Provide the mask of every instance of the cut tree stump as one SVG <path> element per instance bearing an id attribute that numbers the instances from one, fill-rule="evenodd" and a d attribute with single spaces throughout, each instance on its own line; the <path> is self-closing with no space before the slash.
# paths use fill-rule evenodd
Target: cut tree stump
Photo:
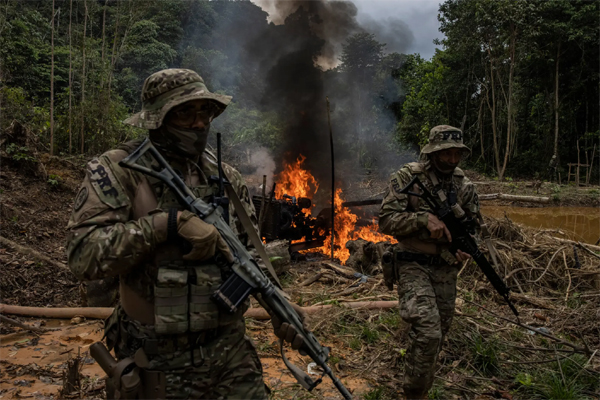
<path id="1" fill-rule="evenodd" d="M 350 257 L 346 260 L 346 264 L 355 270 L 367 275 L 374 275 L 381 271 L 381 260 L 383 253 L 389 249 L 392 246 L 390 242 L 381 242 L 377 243 L 371 242 L 361 239 L 347 241 L 346 246 L 350 253 Z"/>
<path id="2" fill-rule="evenodd" d="M 286 272 L 290 269 L 291 257 L 289 251 L 289 245 L 288 241 L 284 240 L 276 240 L 265 245 L 265 250 L 270 259 L 271 258 L 278 257 L 272 260 L 271 262 L 275 271 L 278 276 Z"/>

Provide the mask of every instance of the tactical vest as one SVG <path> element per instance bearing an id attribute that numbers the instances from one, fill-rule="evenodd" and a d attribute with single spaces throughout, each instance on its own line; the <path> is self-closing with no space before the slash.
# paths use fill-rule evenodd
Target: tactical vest
<path id="1" fill-rule="evenodd" d="M 137 274 L 128 274 L 122 277 L 123 282 L 139 293 L 154 305 L 154 328 L 157 334 L 178 334 L 188 332 L 196 332 L 230 324 L 241 319 L 248 306 L 248 302 L 234 314 L 223 313 L 210 298 L 223 281 L 223 271 L 211 260 L 203 262 L 182 260 L 184 240 L 180 238 L 176 243 L 168 242 L 158 245 L 153 254 L 153 259 L 142 268 L 146 268 L 146 276 L 150 278 L 152 284 L 143 286 L 131 279 Z M 147 176 L 141 176 L 136 193 L 133 199 L 133 218 L 137 219 L 156 209 L 167 210 L 171 208 L 182 209 L 173 193 L 161 180 Z M 212 197 L 218 194 L 218 183 L 201 184 L 190 187 L 195 196 L 212 203 Z M 150 158 L 141 158 L 139 163 L 150 168 Z M 200 171 L 195 171 L 200 178 Z"/>

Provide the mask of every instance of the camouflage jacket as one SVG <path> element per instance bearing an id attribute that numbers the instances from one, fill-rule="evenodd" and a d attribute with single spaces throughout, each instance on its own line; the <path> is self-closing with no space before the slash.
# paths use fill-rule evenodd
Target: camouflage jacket
<path id="1" fill-rule="evenodd" d="M 133 170 L 122 168 L 117 164 L 142 142 L 134 140 L 118 149 L 109 151 L 88 163 L 85 178 L 75 200 L 73 213 L 67 227 L 69 231 L 67 251 L 69 268 L 81 280 L 93 280 L 120 274 L 124 282 L 149 301 L 153 299 L 152 289 L 156 271 L 150 265 L 157 254 L 157 250 L 167 242 L 167 212 L 170 207 L 180 208 L 174 196 L 165 185 Z M 217 184 L 209 184 L 208 177 L 218 175 L 216 158 L 207 150 L 197 163 L 184 159 L 166 158 L 174 169 L 181 171 L 185 182 L 197 196 L 209 200 L 212 195 L 217 193 Z M 254 207 L 249 197 L 249 193 L 241 174 L 229 165 L 223 164 L 224 173 L 237 192 L 257 232 L 258 228 Z M 251 247 L 234 207 L 230 204 L 230 225 L 242 242 Z"/>
<path id="2" fill-rule="evenodd" d="M 429 162 L 415 162 L 406 164 L 399 170 L 391 175 L 389 185 L 385 193 L 379 215 L 379 227 L 383 233 L 394 236 L 400 241 L 409 237 L 417 237 L 423 241 L 445 243 L 447 239 L 430 239 L 427 228 L 428 220 L 428 215 L 431 210 L 424 200 L 417 197 L 399 193 L 409 182 L 414 175 L 418 175 L 420 179 L 428 189 L 435 195 L 434 186 L 429 175 L 431 167 Z M 437 176 L 446 195 L 452 184 L 457 194 L 457 203 L 468 213 L 475 215 L 479 213 L 479 201 L 473 184 L 464 174 L 460 168 L 456 168 L 452 176 L 445 178 Z"/>

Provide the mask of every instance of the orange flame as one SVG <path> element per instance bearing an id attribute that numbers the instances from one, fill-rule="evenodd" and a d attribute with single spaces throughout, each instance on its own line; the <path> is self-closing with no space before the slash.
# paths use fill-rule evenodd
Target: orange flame
<path id="1" fill-rule="evenodd" d="M 349 258 L 350 254 L 345 245 L 350 240 L 356 240 L 360 238 L 371 242 L 389 241 L 396 244 L 395 238 L 378 232 L 378 226 L 375 220 L 370 225 L 361 227 L 355 230 L 355 224 L 359 218 L 346 207 L 342 207 L 343 200 L 342 195 L 342 189 L 338 188 L 336 191 L 334 200 L 335 212 L 335 227 L 334 250 L 334 257 L 339 259 L 343 264 Z M 276 197 L 280 199 L 285 194 L 297 197 L 305 197 L 312 198 L 318 189 L 319 185 L 313 175 L 302 167 L 303 163 L 307 158 L 300 154 L 295 163 L 286 164 L 283 171 L 277 176 L 277 185 L 275 193 Z M 308 250 L 322 252 L 327 255 L 331 255 L 331 235 L 327 235 L 322 248 Z M 304 210 L 307 215 L 310 215 L 310 210 Z"/>
<path id="2" fill-rule="evenodd" d="M 287 194 L 291 196 L 312 198 L 317 191 L 319 186 L 318 183 L 312 174 L 308 171 L 302 168 L 302 165 L 306 159 L 306 157 L 300 154 L 294 163 L 286 164 L 283 171 L 277 176 L 277 184 L 275 192 L 276 198 L 281 199 L 284 194 Z"/>
<path id="3" fill-rule="evenodd" d="M 351 240 L 362 239 L 373 242 L 390 241 L 392 244 L 398 242 L 391 236 L 385 235 L 379 232 L 377 222 L 373 219 L 372 224 L 355 229 L 355 225 L 358 217 L 354 214 L 346 207 L 342 207 L 343 200 L 342 197 L 342 189 L 337 188 L 335 198 L 335 227 L 334 250 L 334 258 L 337 258 L 344 264 L 350 255 L 349 251 L 346 247 L 346 243 Z M 323 246 L 318 250 L 327 255 L 331 255 L 331 235 L 328 235 Z"/>

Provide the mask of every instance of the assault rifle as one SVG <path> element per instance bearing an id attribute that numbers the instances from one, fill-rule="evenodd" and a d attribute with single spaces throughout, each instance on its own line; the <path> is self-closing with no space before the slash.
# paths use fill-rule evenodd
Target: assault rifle
<path id="1" fill-rule="evenodd" d="M 452 237 L 450 249 L 451 253 L 455 254 L 458 249 L 470 255 L 488 279 L 497 292 L 502 296 L 518 320 L 518 312 L 509 297 L 509 289 L 490 263 L 478 248 L 477 244 L 470 234 L 468 229 L 469 221 L 463 210 L 455 204 L 451 206 L 447 201 L 439 202 L 423 184 L 417 176 L 412 177 L 414 178 L 399 192 L 404 194 L 411 195 L 421 198 L 428 204 L 432 211 L 447 227 Z M 419 187 L 421 194 L 411 191 L 415 184 Z"/>
<path id="2" fill-rule="evenodd" d="M 235 313 L 251 293 L 261 304 L 265 304 L 269 314 L 294 327 L 296 331 L 305 338 L 301 349 L 318 365 L 324 370 L 320 378 L 314 381 L 305 373 L 287 360 L 283 352 L 283 341 L 280 340 L 281 353 L 285 364 L 302 386 L 310 391 L 319 384 L 324 376 L 328 375 L 345 399 L 352 400 L 352 395 L 335 375 L 327 363 L 329 356 L 329 349 L 321 345 L 313 334 L 305 328 L 299 316 L 283 295 L 266 276 L 256 261 L 223 218 L 223 210 L 219 205 L 207 203 L 200 198 L 196 197 L 148 139 L 137 149 L 119 163 L 123 167 L 129 168 L 163 181 L 176 196 L 181 205 L 195 214 L 207 223 L 214 225 L 228 245 L 235 259 L 233 264 L 223 268 L 228 271 L 228 277 L 210 298 L 226 312 Z M 136 162 L 143 157 L 150 157 L 151 169 Z M 239 214 L 246 212 L 237 206 L 235 211 Z M 233 198 L 234 206 L 237 199 Z"/>

